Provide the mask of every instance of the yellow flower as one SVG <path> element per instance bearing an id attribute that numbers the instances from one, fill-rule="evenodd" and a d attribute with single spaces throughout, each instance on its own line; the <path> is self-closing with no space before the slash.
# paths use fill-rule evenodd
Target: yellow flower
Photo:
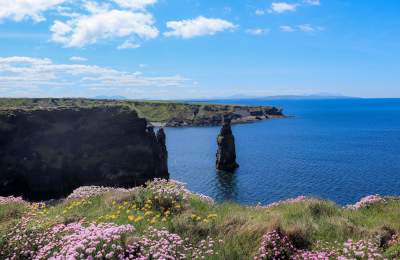
<path id="1" fill-rule="evenodd" d="M 164 216 L 162 219 L 163 222 L 166 222 L 167 220 L 166 216 L 165 218 Z"/>
<path id="2" fill-rule="evenodd" d="M 147 216 L 152 215 L 152 212 L 150 211 L 147 212 L 143 215 Z"/>
<path id="3" fill-rule="evenodd" d="M 133 215 L 129 215 L 128 218 L 129 221 L 135 221 L 135 216 Z"/>
<path id="4" fill-rule="evenodd" d="M 203 220 L 204 223 L 208 223 L 209 221 L 206 219 Z"/>
<path id="5" fill-rule="evenodd" d="M 153 218 L 150 223 L 151 224 L 155 224 L 156 223 L 156 219 L 154 218 Z"/>
<path id="6" fill-rule="evenodd" d="M 135 220 L 135 222 L 138 222 L 143 220 L 143 217 L 142 216 L 138 216 Z"/>

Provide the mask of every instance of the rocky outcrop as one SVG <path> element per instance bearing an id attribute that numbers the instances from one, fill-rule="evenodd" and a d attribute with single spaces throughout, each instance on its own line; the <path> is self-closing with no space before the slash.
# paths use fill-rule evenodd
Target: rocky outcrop
<path id="1" fill-rule="evenodd" d="M 230 118 L 232 124 L 247 123 L 274 118 L 278 118 L 283 117 L 282 110 L 275 107 L 261 106 L 249 106 L 227 105 L 193 105 L 191 104 L 187 106 L 193 106 L 193 113 L 192 117 L 174 117 L 166 122 L 167 127 L 201 126 L 217 126 L 223 123 L 223 118 Z"/>
<path id="2" fill-rule="evenodd" d="M 157 149 L 160 149 L 159 153 L 156 153 L 159 155 L 160 167 L 160 171 L 163 172 L 168 172 L 168 153 L 166 143 L 166 135 L 163 128 L 160 128 L 157 132 L 156 136 L 157 144 Z"/>
<path id="3" fill-rule="evenodd" d="M 231 128 L 231 122 L 230 118 L 225 117 L 223 121 L 223 125 L 221 129 L 220 133 L 217 138 L 218 149 L 216 157 L 216 169 L 224 171 L 232 171 L 239 167 L 236 161 L 236 155 L 235 140 Z"/>
<path id="4" fill-rule="evenodd" d="M 145 119 L 139 118 L 136 112 L 126 107 L 118 106 L 103 106 L 99 107 L 73 108 L 54 108 L 27 110 L 16 109 L 0 111 L 0 196 L 21 195 L 28 199 L 35 200 L 43 200 L 62 197 L 72 192 L 75 188 L 88 185 L 126 187 L 130 187 L 140 185 L 153 178 L 168 178 L 167 155 L 165 143 L 165 134 L 162 129 L 156 135 L 151 127 L 149 128 Z"/>
<path id="5" fill-rule="evenodd" d="M 253 122 L 261 120 L 284 117 L 282 109 L 271 106 L 224 105 L 220 104 L 177 102 L 145 101 L 123 100 L 103 100 L 75 98 L 50 98 L 18 99 L 0 98 L 0 110 L 12 107 L 22 109 L 52 108 L 65 107 L 82 107 L 105 106 L 112 106 L 121 105 L 128 106 L 137 112 L 140 116 L 145 118 L 154 125 L 163 125 L 169 127 L 200 126 L 218 126 L 222 124 L 222 118 L 227 117 L 231 118 L 232 124 Z"/>

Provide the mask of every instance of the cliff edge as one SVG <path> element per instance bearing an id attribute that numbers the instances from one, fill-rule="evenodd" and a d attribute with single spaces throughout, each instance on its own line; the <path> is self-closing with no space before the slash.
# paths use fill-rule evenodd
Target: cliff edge
<path id="1" fill-rule="evenodd" d="M 152 178 L 168 178 L 167 157 L 164 133 L 155 134 L 152 127 L 148 127 L 145 119 L 139 117 L 136 112 L 127 107 L 117 106 L 50 108 L 29 110 L 19 109 L 13 109 L 0 111 L 0 196 L 19 195 L 32 200 L 43 200 L 57 198 L 67 195 L 77 188 L 84 185 L 90 185 L 124 187 L 131 187 L 143 184 Z"/>
<path id="2" fill-rule="evenodd" d="M 71 107 L 119 106 L 126 106 L 137 112 L 139 116 L 144 118 L 156 125 L 163 125 L 169 127 L 202 126 L 218 126 L 222 124 L 222 118 L 227 117 L 231 118 L 232 124 L 245 123 L 274 118 L 279 118 L 284 117 L 282 109 L 271 106 L 224 105 L 220 104 L 196 103 L 183 102 L 151 101 L 121 100 L 103 100 L 95 99 L 73 98 L 0 98 L 0 110 L 13 108 L 22 109 L 33 109 Z"/>

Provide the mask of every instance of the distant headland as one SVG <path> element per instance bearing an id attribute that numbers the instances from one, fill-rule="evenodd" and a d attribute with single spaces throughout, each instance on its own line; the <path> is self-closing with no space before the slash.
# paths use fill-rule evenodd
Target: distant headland
<path id="1" fill-rule="evenodd" d="M 112 99 L 96 99 L 74 98 L 0 98 L 0 110 L 25 109 L 31 109 L 33 110 L 47 108 L 84 107 L 107 106 L 126 106 L 137 112 L 139 116 L 147 119 L 148 121 L 156 126 L 176 127 L 193 126 L 214 126 L 221 125 L 223 116 L 227 116 L 232 119 L 232 124 L 245 123 L 274 118 L 280 118 L 284 116 L 282 109 L 272 106 L 254 106 L 232 105 L 222 105 L 202 103 L 171 101 L 145 101 Z"/>

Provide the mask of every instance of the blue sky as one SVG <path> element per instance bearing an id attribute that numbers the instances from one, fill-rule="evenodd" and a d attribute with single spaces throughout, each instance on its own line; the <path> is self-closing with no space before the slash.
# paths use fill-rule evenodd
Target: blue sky
<path id="1" fill-rule="evenodd" d="M 0 96 L 15 97 L 66 97 L 92 97 L 100 95 L 122 95 L 130 98 L 171 99 L 240 96 L 258 96 L 326 93 L 365 97 L 400 97 L 400 1 L 396 0 L 228 0 L 209 1 L 202 0 L 0 0 Z"/>

